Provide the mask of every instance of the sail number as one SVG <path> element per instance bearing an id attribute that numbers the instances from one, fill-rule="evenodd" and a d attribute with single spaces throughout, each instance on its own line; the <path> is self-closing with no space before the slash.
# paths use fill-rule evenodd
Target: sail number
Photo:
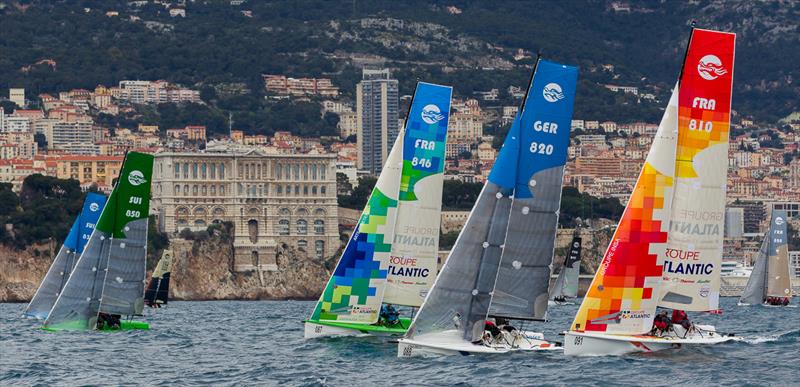
<path id="1" fill-rule="evenodd" d="M 430 168 L 432 164 L 431 160 L 429 159 L 414 157 L 412 160 L 412 166 L 417 167 L 415 166 L 420 166 L 426 168 Z"/>
<path id="2" fill-rule="evenodd" d="M 129 198 L 129 204 L 142 204 L 142 199 L 141 197 L 137 197 L 133 196 Z"/>
<path id="3" fill-rule="evenodd" d="M 692 131 L 704 131 L 710 133 L 713 128 L 713 124 L 711 121 L 707 121 L 692 119 L 690 119 L 689 124 L 689 129 Z"/>
<path id="4" fill-rule="evenodd" d="M 575 346 L 579 346 L 583 344 L 582 343 L 583 337 L 579 336 L 575 336 L 573 342 Z"/>
<path id="5" fill-rule="evenodd" d="M 532 142 L 530 146 L 530 152 L 533 153 L 543 154 L 547 155 L 551 155 L 553 152 L 554 148 L 552 144 L 546 144 L 542 143 Z"/>
<path id="6" fill-rule="evenodd" d="M 140 218 L 141 214 L 140 211 L 136 210 L 126 210 L 125 215 L 126 217 L 133 218 Z"/>

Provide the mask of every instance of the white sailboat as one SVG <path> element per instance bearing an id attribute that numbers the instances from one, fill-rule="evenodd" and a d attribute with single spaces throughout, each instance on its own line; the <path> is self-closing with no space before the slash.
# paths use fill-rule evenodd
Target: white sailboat
<path id="1" fill-rule="evenodd" d="M 446 140 L 452 91 L 451 87 L 419 82 L 412 101 L 406 126 L 399 134 L 359 222 L 310 318 L 305 321 L 304 337 L 308 339 L 328 336 L 379 335 L 402 335 L 409 327 L 411 319 L 391 313 L 396 305 L 415 307 L 420 306 L 436 275 Z"/>
<path id="2" fill-rule="evenodd" d="M 405 336 L 398 342 L 398 357 L 409 357 L 428 354 L 473 354 L 556 349 L 556 344 L 545 341 L 542 334 L 500 326 L 488 335 L 485 328 L 489 319 L 519 321 L 534 320 L 541 321 L 546 318 L 549 280 L 551 273 L 564 166 L 566 159 L 577 72 L 577 68 L 539 60 L 520 113 L 515 118 L 490 175 L 434 284 Z"/>
<path id="3" fill-rule="evenodd" d="M 735 35 L 716 31 L 693 29 L 678 84 L 674 90 L 642 170 L 614 235 L 570 329 L 565 336 L 565 354 L 570 355 L 596 355 L 647 352 L 691 344 L 714 344 L 734 339 L 716 332 L 713 326 L 697 325 L 687 331 L 677 324 L 668 332 L 651 334 L 657 307 L 689 311 L 713 311 L 718 310 L 727 166 L 728 138 Z"/>
<path id="4" fill-rule="evenodd" d="M 769 229 L 765 237 L 746 287 L 738 305 L 754 305 L 763 304 L 767 306 L 779 306 L 788 305 L 792 296 L 790 275 L 791 271 L 788 253 L 787 229 L 788 215 L 786 210 L 773 210 Z"/>
<path id="5" fill-rule="evenodd" d="M 580 266 L 581 262 L 581 257 L 582 239 L 578 234 L 580 228 L 576 228 L 576 231 L 570 244 L 569 251 L 559 274 L 550 292 L 549 306 L 560 305 L 574 305 L 573 301 L 578 295 Z"/>

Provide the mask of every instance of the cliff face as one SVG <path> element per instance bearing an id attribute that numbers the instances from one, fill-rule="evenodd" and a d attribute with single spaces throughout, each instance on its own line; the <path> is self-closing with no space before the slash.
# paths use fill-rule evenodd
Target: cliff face
<path id="1" fill-rule="evenodd" d="M 26 302 L 32 298 L 40 282 L 44 277 L 57 252 L 49 245 L 33 245 L 24 250 L 16 250 L 0 244 L 0 302 Z"/>
<path id="2" fill-rule="evenodd" d="M 322 291 L 329 275 L 324 262 L 308 258 L 305 252 L 286 247 L 279 248 L 277 259 L 278 271 L 268 272 L 232 272 L 233 247 L 218 235 L 203 241 L 171 240 L 171 246 L 175 257 L 171 278 L 170 298 L 175 300 L 272 299 L 315 299 Z M 26 302 L 31 299 L 55 256 L 50 246 L 33 246 L 20 252 L 0 245 L 0 302 Z"/>

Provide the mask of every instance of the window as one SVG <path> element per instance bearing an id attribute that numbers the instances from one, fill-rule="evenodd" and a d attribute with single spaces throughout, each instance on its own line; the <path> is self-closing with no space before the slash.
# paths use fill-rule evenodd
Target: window
<path id="1" fill-rule="evenodd" d="M 180 164 L 178 163 L 175 164 L 174 172 L 174 176 L 175 178 L 179 178 L 180 176 Z"/>
<path id="2" fill-rule="evenodd" d="M 316 235 L 324 235 L 325 233 L 325 224 L 324 220 L 319 219 L 314 221 L 314 231 Z"/>
<path id="3" fill-rule="evenodd" d="M 311 166 L 312 176 L 312 180 L 317 180 L 317 165 L 315 164 Z"/>
<path id="4" fill-rule="evenodd" d="M 301 249 L 306 250 L 308 245 L 308 242 L 305 240 L 299 240 L 297 243 L 297 247 Z"/>
<path id="5" fill-rule="evenodd" d="M 326 178 L 326 168 L 325 166 L 321 166 L 320 169 L 320 176 L 321 180 L 325 180 Z"/>
<path id="6" fill-rule="evenodd" d="M 198 194 L 198 187 L 197 185 L 193 185 L 192 188 L 192 194 L 195 196 L 199 195 Z"/>
<path id="7" fill-rule="evenodd" d="M 187 196 L 190 194 L 189 189 L 189 185 L 184 185 L 184 195 Z"/>
<path id="8" fill-rule="evenodd" d="M 176 196 L 181 194 L 181 190 L 180 185 L 175 185 L 174 189 L 174 193 Z"/>
<path id="9" fill-rule="evenodd" d="M 276 178 L 278 179 L 282 179 L 282 165 L 280 164 L 276 164 L 275 168 L 276 174 Z"/>
<path id="10" fill-rule="evenodd" d="M 316 241 L 315 242 L 315 249 L 316 257 L 319 258 L 323 258 L 324 255 L 325 243 L 323 240 L 318 240 Z"/>
<path id="11" fill-rule="evenodd" d="M 206 163 L 202 163 L 201 168 L 201 177 L 202 179 L 206 179 L 207 177 L 207 165 Z"/>
<path id="12" fill-rule="evenodd" d="M 300 187 L 299 185 L 295 185 L 294 190 L 295 195 L 299 195 L 300 193 Z"/>
<path id="13" fill-rule="evenodd" d="M 304 185 L 303 188 L 303 195 L 308 195 L 309 192 L 308 187 L 309 186 Z"/>
<path id="14" fill-rule="evenodd" d="M 304 164 L 303 167 L 303 180 L 308 180 L 309 172 L 309 168 L 308 164 Z"/>
<path id="15" fill-rule="evenodd" d="M 278 224 L 278 234 L 283 236 L 288 235 L 290 234 L 289 225 L 289 220 L 285 219 L 281 219 Z"/>
<path id="16" fill-rule="evenodd" d="M 300 178 L 300 168 L 299 164 L 295 164 L 297 165 L 294 165 L 294 178 L 295 180 L 299 180 Z"/>
<path id="17" fill-rule="evenodd" d="M 210 178 L 212 179 L 216 179 L 216 163 L 212 163 L 210 166 Z"/>
<path id="18" fill-rule="evenodd" d="M 323 195 L 327 194 L 326 193 L 326 185 L 325 187 L 324 185 L 320 187 L 320 193 Z"/>
<path id="19" fill-rule="evenodd" d="M 207 189 L 206 185 L 203 185 L 201 188 L 201 194 L 204 196 L 208 195 L 207 194 Z"/>
<path id="20" fill-rule="evenodd" d="M 223 196 L 225 195 L 225 187 L 224 185 L 220 185 L 219 188 L 220 195 Z"/>
<path id="21" fill-rule="evenodd" d="M 312 195 L 315 195 L 316 197 L 317 193 L 317 186 L 312 186 Z"/>
<path id="22" fill-rule="evenodd" d="M 297 233 L 301 235 L 306 235 L 308 232 L 307 220 L 301 219 L 297 221 Z"/>
<path id="23" fill-rule="evenodd" d="M 183 171 L 184 179 L 188 179 L 189 177 L 189 165 L 188 163 L 184 163 L 183 166 Z"/>
<path id="24" fill-rule="evenodd" d="M 224 164 L 220 164 L 220 168 L 219 177 L 220 179 L 224 179 L 225 177 L 225 166 Z"/>
<path id="25" fill-rule="evenodd" d="M 198 175 L 198 165 L 197 163 L 193 163 L 192 166 L 192 177 L 193 179 L 197 179 Z"/>
<path id="26" fill-rule="evenodd" d="M 216 196 L 216 187 L 215 185 L 211 185 L 210 188 L 210 192 L 211 196 Z"/>
<path id="27" fill-rule="evenodd" d="M 276 188 L 276 194 L 278 195 L 282 195 L 283 191 L 283 187 L 281 185 L 277 185 Z"/>

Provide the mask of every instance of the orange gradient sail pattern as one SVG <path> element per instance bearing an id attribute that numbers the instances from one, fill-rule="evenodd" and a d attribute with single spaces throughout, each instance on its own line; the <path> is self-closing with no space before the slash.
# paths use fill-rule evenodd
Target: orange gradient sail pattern
<path id="1" fill-rule="evenodd" d="M 732 83 L 734 64 L 735 34 L 695 29 L 692 34 L 679 87 L 678 102 L 678 139 L 676 156 L 675 191 L 671 209 L 669 237 L 664 257 L 664 274 L 660 306 L 691 311 L 704 311 L 718 309 L 727 175 Z"/>
<path id="2" fill-rule="evenodd" d="M 573 323 L 572 329 L 579 331 L 598 331 L 607 332 L 639 330 L 638 326 L 647 326 L 652 323 L 654 306 L 657 301 L 659 278 L 662 272 L 662 267 L 658 261 L 658 251 L 653 251 L 652 245 L 666 243 L 668 222 L 656 216 L 659 211 L 663 213 L 673 182 L 672 177 L 662 174 L 649 163 L 645 163 L 635 188 L 605 256 L 590 288 Z"/>

